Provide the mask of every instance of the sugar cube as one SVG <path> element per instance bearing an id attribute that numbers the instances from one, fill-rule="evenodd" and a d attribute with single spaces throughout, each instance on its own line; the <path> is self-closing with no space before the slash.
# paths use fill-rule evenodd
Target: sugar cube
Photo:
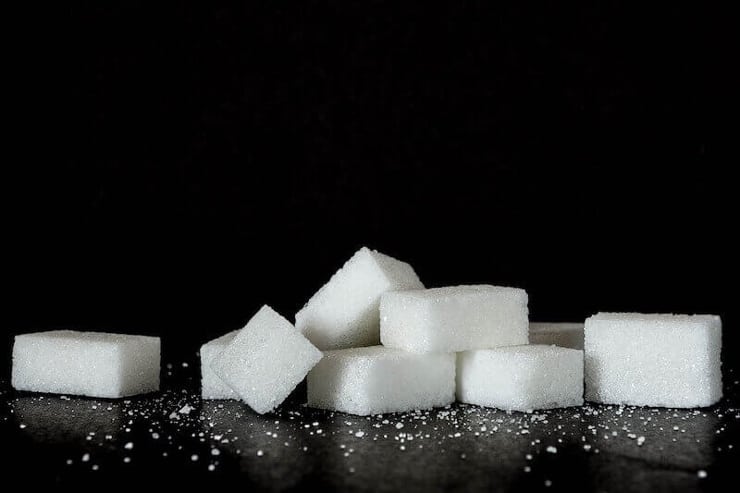
<path id="1" fill-rule="evenodd" d="M 379 343 L 379 317 L 378 308 L 381 294 L 388 291 L 423 288 L 423 285 L 410 265 L 373 250 L 363 247 L 353 255 L 307 303 L 296 315 L 296 327 L 315 345 L 322 350 L 375 345 Z"/>
<path id="2" fill-rule="evenodd" d="M 263 414 L 272 410 L 284 401 L 295 387 L 303 380 L 309 371 L 322 357 L 322 353 L 316 348 L 284 318 L 265 304 L 211 362 L 211 367 L 217 376 L 232 389 L 257 413 Z"/>
<path id="3" fill-rule="evenodd" d="M 662 407 L 705 407 L 715 403 L 722 398 L 721 351 L 721 318 L 714 315 L 687 315 L 620 313 L 600 313 L 587 319 L 585 325 L 585 365 L 586 399 L 594 402 Z"/>
<path id="4" fill-rule="evenodd" d="M 439 353 L 415 354 L 381 346 L 328 351 L 322 360 L 308 375 L 308 406 L 334 410 L 360 415 L 367 415 L 423 409 L 447 405 L 454 402 L 455 386 L 455 354 Z"/>
<path id="5" fill-rule="evenodd" d="M 200 352 L 201 366 L 201 393 L 203 399 L 239 399 L 238 395 L 215 374 L 210 365 L 215 356 L 222 352 L 226 347 L 234 338 L 238 331 L 233 331 L 212 340 L 201 346 Z"/>
<path id="6" fill-rule="evenodd" d="M 534 344 L 555 345 L 561 347 L 583 350 L 584 330 L 584 323 L 529 323 L 529 340 L 530 344 Z"/>
<path id="7" fill-rule="evenodd" d="M 482 285 L 474 285 L 394 292 L 382 294 L 380 309 L 381 325 L 381 340 L 383 345 L 413 352 L 453 352 L 475 349 L 524 344 L 528 344 L 528 318 L 527 295 L 523 289 Z"/>
<path id="8" fill-rule="evenodd" d="M 67 330 L 56 330 L 16 335 L 13 350 L 12 385 L 17 390 L 78 395 L 105 398 L 117 398 L 159 390 L 160 376 L 160 338 L 154 337 L 96 332 L 82 332 Z"/>
<path id="9" fill-rule="evenodd" d="M 526 411 L 583 405 L 583 351 L 546 345 L 522 345 L 489 349 L 460 352 L 457 358 L 457 399 L 461 402 L 499 408 L 508 411 Z"/>

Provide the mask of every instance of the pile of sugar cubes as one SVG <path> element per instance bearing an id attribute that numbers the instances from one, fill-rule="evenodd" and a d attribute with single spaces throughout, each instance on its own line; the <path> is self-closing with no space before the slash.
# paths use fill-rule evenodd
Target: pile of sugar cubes
<path id="1" fill-rule="evenodd" d="M 456 401 L 509 410 L 523 411 L 583 405 L 584 395 L 592 402 L 673 407 L 709 406 L 721 399 L 721 323 L 718 316 L 598 314 L 581 323 L 528 323 L 528 294 L 522 289 L 484 285 L 425 289 L 411 265 L 363 247 L 344 264 L 295 316 L 295 326 L 265 305 L 241 331 L 229 333 L 201 347 L 202 397 L 208 399 L 240 398 L 260 414 L 275 408 L 306 377 L 308 406 L 364 415 L 446 406 Z"/>
<path id="2" fill-rule="evenodd" d="M 203 399 L 240 399 L 260 414 L 276 409 L 305 378 L 308 406 L 361 415 L 367 415 L 446 406 L 456 401 L 511 411 L 526 411 L 583 405 L 585 399 L 599 403 L 676 407 L 709 407 L 722 397 L 720 317 L 712 315 L 651 315 L 628 313 L 598 313 L 582 323 L 529 323 L 527 294 L 523 289 L 485 285 L 457 286 L 425 289 L 411 265 L 363 247 L 348 260 L 295 316 L 295 325 L 265 304 L 242 329 L 226 334 L 203 345 L 200 350 Z M 17 389 L 115 398 L 159 389 L 159 338 L 64 331 L 18 335 L 14 346 L 12 384 Z"/>

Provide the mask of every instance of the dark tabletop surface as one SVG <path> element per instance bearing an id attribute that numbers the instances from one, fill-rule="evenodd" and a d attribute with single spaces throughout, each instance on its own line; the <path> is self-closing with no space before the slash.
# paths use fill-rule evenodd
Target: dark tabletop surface
<path id="1" fill-rule="evenodd" d="M 7 474 L 36 483 L 53 483 L 69 486 L 94 485 L 183 487 L 237 484 L 241 490 L 289 490 L 318 487 L 336 490 L 395 491 L 566 489 L 609 491 L 686 491 L 721 490 L 738 464 L 740 410 L 737 372 L 725 368 L 725 398 L 715 407 L 704 409 L 661 409 L 596 405 L 532 413 L 512 413 L 458 404 L 445 409 L 362 417 L 305 408 L 305 388 L 300 387 L 278 411 L 260 416 L 236 401 L 202 401 L 199 396 L 197 360 L 170 363 L 163 369 L 163 392 L 124 400 L 109 400 L 14 392 L 5 381 L 0 392 L 0 426 Z"/>

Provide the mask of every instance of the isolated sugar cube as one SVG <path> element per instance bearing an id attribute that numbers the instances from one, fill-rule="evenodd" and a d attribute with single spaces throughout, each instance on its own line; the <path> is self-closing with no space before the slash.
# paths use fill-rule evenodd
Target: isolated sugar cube
<path id="1" fill-rule="evenodd" d="M 366 415 L 422 409 L 444 406 L 454 402 L 455 386 L 455 354 L 437 353 L 415 354 L 380 346 L 328 351 L 307 377 L 308 406 L 361 415 Z"/>
<path id="2" fill-rule="evenodd" d="M 379 317 L 378 308 L 381 294 L 390 291 L 424 288 L 423 285 L 410 265 L 373 250 L 363 247 L 353 255 L 307 303 L 296 315 L 296 326 L 314 345 L 323 350 L 375 345 L 379 343 Z"/>
<path id="3" fill-rule="evenodd" d="M 562 347 L 583 350 L 584 344 L 584 323 L 535 323 L 533 322 L 529 324 L 529 344 L 535 344 L 554 345 Z"/>
<path id="4" fill-rule="evenodd" d="M 13 350 L 12 385 L 17 390 L 78 395 L 105 398 L 117 398 L 159 390 L 160 376 L 160 338 L 154 337 L 96 332 L 82 332 L 67 330 L 51 331 L 16 335 Z"/>
<path id="5" fill-rule="evenodd" d="M 460 402 L 498 408 L 509 411 L 529 411 L 583 405 L 583 351 L 555 346 L 539 345 L 523 345 L 461 352 L 457 355 L 457 398 Z"/>
<path id="6" fill-rule="evenodd" d="M 309 371 L 322 358 L 322 353 L 316 348 L 284 318 L 265 304 L 211 362 L 211 367 L 216 375 L 256 412 L 262 414 L 271 411 L 285 400 L 293 389 L 303 380 Z"/>
<path id="7" fill-rule="evenodd" d="M 524 344 L 528 344 L 528 319 L 527 294 L 523 289 L 482 285 L 460 286 L 383 293 L 380 306 L 381 328 L 381 340 L 383 345 L 413 352 L 453 352 L 475 349 Z"/>
<path id="8" fill-rule="evenodd" d="M 233 340 L 238 331 L 233 331 L 212 340 L 201 346 L 200 352 L 201 366 L 201 393 L 203 399 L 239 399 L 238 395 L 215 374 L 210 365 L 214 358 L 225 349 L 228 344 Z"/>
<path id="9" fill-rule="evenodd" d="M 690 315 L 615 313 L 600 313 L 587 319 L 585 325 L 585 369 L 586 399 L 593 402 L 664 407 L 701 407 L 713 405 L 722 398 L 721 351 L 721 318 L 714 315 Z"/>

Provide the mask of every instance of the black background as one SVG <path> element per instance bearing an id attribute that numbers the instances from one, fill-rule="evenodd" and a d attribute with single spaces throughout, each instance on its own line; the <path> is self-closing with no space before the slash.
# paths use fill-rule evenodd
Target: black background
<path id="1" fill-rule="evenodd" d="M 266 302 L 289 318 L 359 246 L 367 245 L 411 263 L 427 286 L 485 282 L 527 288 L 532 320 L 576 321 L 598 311 L 707 312 L 723 315 L 726 347 L 736 344 L 734 304 L 724 283 L 730 279 L 734 194 L 727 159 L 718 152 L 713 97 L 721 88 L 710 67 L 704 13 L 696 6 L 675 5 L 658 11 L 630 10 L 611 2 L 583 8 L 555 2 L 537 8 L 461 1 L 440 9 L 424 3 L 397 6 L 395 2 L 248 2 L 190 7 L 127 1 L 83 4 L 8 18 L 15 27 L 5 63 L 9 105 L 2 220 L 4 301 L 0 316 L 6 370 L 13 334 L 56 326 L 161 335 L 166 359 L 192 354 L 203 341 L 242 325 Z"/>

